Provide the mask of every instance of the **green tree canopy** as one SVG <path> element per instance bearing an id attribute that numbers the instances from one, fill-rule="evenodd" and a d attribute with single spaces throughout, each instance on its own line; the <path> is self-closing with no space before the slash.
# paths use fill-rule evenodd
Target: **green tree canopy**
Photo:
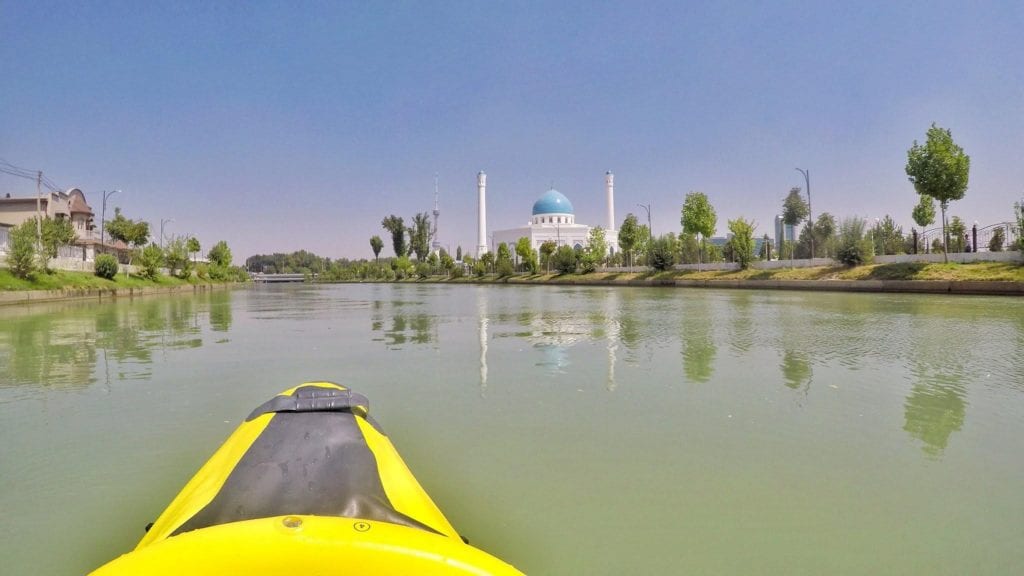
<path id="1" fill-rule="evenodd" d="M 370 245 L 375 257 L 375 262 L 379 262 L 379 254 L 383 247 L 383 240 L 379 236 L 375 235 L 370 238 Z"/>
<path id="2" fill-rule="evenodd" d="M 603 262 L 608 253 L 608 248 L 605 231 L 601 226 L 597 226 L 590 229 L 588 237 L 587 247 L 587 251 L 599 264 Z"/>
<path id="3" fill-rule="evenodd" d="M 690 235 L 699 235 L 702 247 L 706 245 L 706 239 L 716 233 L 717 215 L 704 192 L 691 192 L 686 195 L 681 212 L 681 222 L 683 234 Z M 701 261 L 701 256 L 698 252 L 698 266 Z"/>
<path id="4" fill-rule="evenodd" d="M 396 257 L 407 256 L 408 250 L 405 237 L 406 231 L 403 218 L 395 215 L 390 215 L 382 220 L 382 227 L 390 233 L 392 238 L 392 246 Z"/>
<path id="5" fill-rule="evenodd" d="M 193 236 L 188 238 L 186 248 L 189 253 L 193 255 L 193 264 L 195 261 L 196 257 L 195 255 L 201 251 L 201 247 L 200 243 L 197 238 Z"/>
<path id="6" fill-rule="evenodd" d="M 632 266 L 632 254 L 640 240 L 640 229 L 637 218 L 633 213 L 628 213 L 618 231 L 618 243 L 620 248 L 629 258 L 629 265 Z"/>
<path id="7" fill-rule="evenodd" d="M 119 240 L 130 246 L 138 247 L 146 244 L 150 235 L 149 226 L 147 222 L 140 220 L 136 221 L 124 217 L 119 207 L 115 207 L 114 218 L 105 225 L 106 233 L 110 235 L 112 239 Z"/>
<path id="8" fill-rule="evenodd" d="M 40 255 L 43 261 L 43 267 L 46 268 L 48 259 L 55 258 L 57 255 L 59 247 L 69 245 L 76 239 L 76 235 L 70 221 L 66 219 L 57 219 L 49 217 L 43 217 L 41 226 L 42 252 Z M 34 227 L 36 219 L 32 217 L 31 221 Z"/>
<path id="9" fill-rule="evenodd" d="M 222 240 L 215 244 L 213 248 L 208 252 L 207 257 L 211 263 L 221 267 L 229 267 L 232 263 L 232 253 L 226 242 Z"/>
<path id="10" fill-rule="evenodd" d="M 426 212 L 416 214 L 413 218 L 412 226 L 409 230 L 410 238 L 410 247 L 412 251 L 416 256 L 418 261 L 423 261 L 429 255 L 432 235 L 431 230 L 430 215 Z"/>
<path id="11" fill-rule="evenodd" d="M 919 196 L 919 200 L 912 210 L 912 217 L 916 224 L 924 229 L 935 222 L 935 200 L 931 197 L 923 194 Z"/>
<path id="12" fill-rule="evenodd" d="M 553 241 L 549 240 L 542 243 L 539 249 L 542 262 L 546 267 L 547 271 L 550 272 L 551 257 L 556 252 L 558 245 Z"/>
<path id="13" fill-rule="evenodd" d="M 754 258 L 754 248 L 755 244 L 753 236 L 756 225 L 753 221 L 748 221 L 742 218 L 728 221 L 728 229 L 733 235 L 728 242 L 729 247 L 735 261 L 739 264 L 742 269 L 747 269 Z"/>
<path id="14" fill-rule="evenodd" d="M 962 199 L 967 191 L 971 158 L 953 140 L 950 130 L 940 128 L 933 122 L 927 133 L 926 142 L 922 145 L 915 140 L 908 152 L 908 159 L 905 170 L 910 181 L 918 194 L 930 197 L 939 202 L 942 212 L 943 236 L 946 237 L 946 212 L 949 202 Z M 944 244 L 944 257 L 948 261 L 947 248 Z"/>

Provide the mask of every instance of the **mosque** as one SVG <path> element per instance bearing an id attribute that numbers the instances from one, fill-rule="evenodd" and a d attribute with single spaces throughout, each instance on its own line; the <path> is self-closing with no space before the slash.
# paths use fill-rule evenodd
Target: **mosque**
<path id="1" fill-rule="evenodd" d="M 521 237 L 529 238 L 532 249 L 538 250 L 543 243 L 551 241 L 560 246 L 566 245 L 575 248 L 583 248 L 587 246 L 591 226 L 576 223 L 572 202 L 563 194 L 552 188 L 546 192 L 533 204 L 531 217 L 525 226 L 515 228 L 493 231 L 493 248 L 504 242 L 513 248 Z M 477 177 L 479 210 L 478 215 L 478 233 L 477 256 L 481 256 L 492 248 L 487 242 L 486 209 L 486 173 L 480 172 Z M 617 233 L 614 216 L 614 175 L 610 172 L 605 173 L 607 211 L 607 222 L 604 228 L 606 241 L 612 254 L 617 246 Z"/>

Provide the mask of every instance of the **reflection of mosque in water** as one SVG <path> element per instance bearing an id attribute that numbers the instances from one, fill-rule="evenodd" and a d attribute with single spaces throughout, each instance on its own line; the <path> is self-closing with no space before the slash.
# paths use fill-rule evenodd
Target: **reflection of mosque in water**
<path id="1" fill-rule="evenodd" d="M 203 345 L 202 324 L 205 319 L 213 331 L 227 332 L 232 324 L 230 291 L 214 291 L 205 296 L 156 297 L 96 304 L 88 303 L 69 303 L 3 310 L 3 319 L 0 323 L 0 385 L 37 385 L 73 388 L 86 387 L 100 379 L 106 381 L 145 378 L 150 376 L 154 352 L 198 347 Z M 98 375 L 96 369 L 102 360 L 102 367 Z"/>

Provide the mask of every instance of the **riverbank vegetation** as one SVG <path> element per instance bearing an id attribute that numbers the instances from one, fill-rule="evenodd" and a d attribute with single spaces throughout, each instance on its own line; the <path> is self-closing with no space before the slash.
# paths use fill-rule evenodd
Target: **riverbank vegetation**
<path id="1" fill-rule="evenodd" d="M 102 278 L 93 273 L 56 270 L 45 273 L 35 274 L 31 279 L 17 277 L 8 269 L 0 267 L 0 291 L 80 289 L 110 289 L 156 287 L 168 287 L 191 284 L 193 285 L 218 283 L 209 279 L 201 279 L 195 276 L 186 280 L 166 275 L 159 275 L 152 279 L 134 275 L 117 274 L 113 279 Z"/>

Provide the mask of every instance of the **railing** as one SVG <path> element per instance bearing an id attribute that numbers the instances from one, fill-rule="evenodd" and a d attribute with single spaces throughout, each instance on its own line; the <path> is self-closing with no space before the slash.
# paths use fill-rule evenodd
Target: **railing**
<path id="1" fill-rule="evenodd" d="M 981 227 L 976 224 L 966 230 L 966 238 L 959 238 L 949 237 L 949 252 L 982 252 L 1015 250 L 1021 233 L 1014 222 L 1002 222 Z M 936 239 L 942 244 L 942 227 L 936 227 L 920 233 L 918 240 L 918 250 L 922 253 L 930 253 L 935 251 L 932 245 Z M 998 247 L 992 243 L 994 237 L 1000 233 L 1003 237 L 1003 242 Z"/>

